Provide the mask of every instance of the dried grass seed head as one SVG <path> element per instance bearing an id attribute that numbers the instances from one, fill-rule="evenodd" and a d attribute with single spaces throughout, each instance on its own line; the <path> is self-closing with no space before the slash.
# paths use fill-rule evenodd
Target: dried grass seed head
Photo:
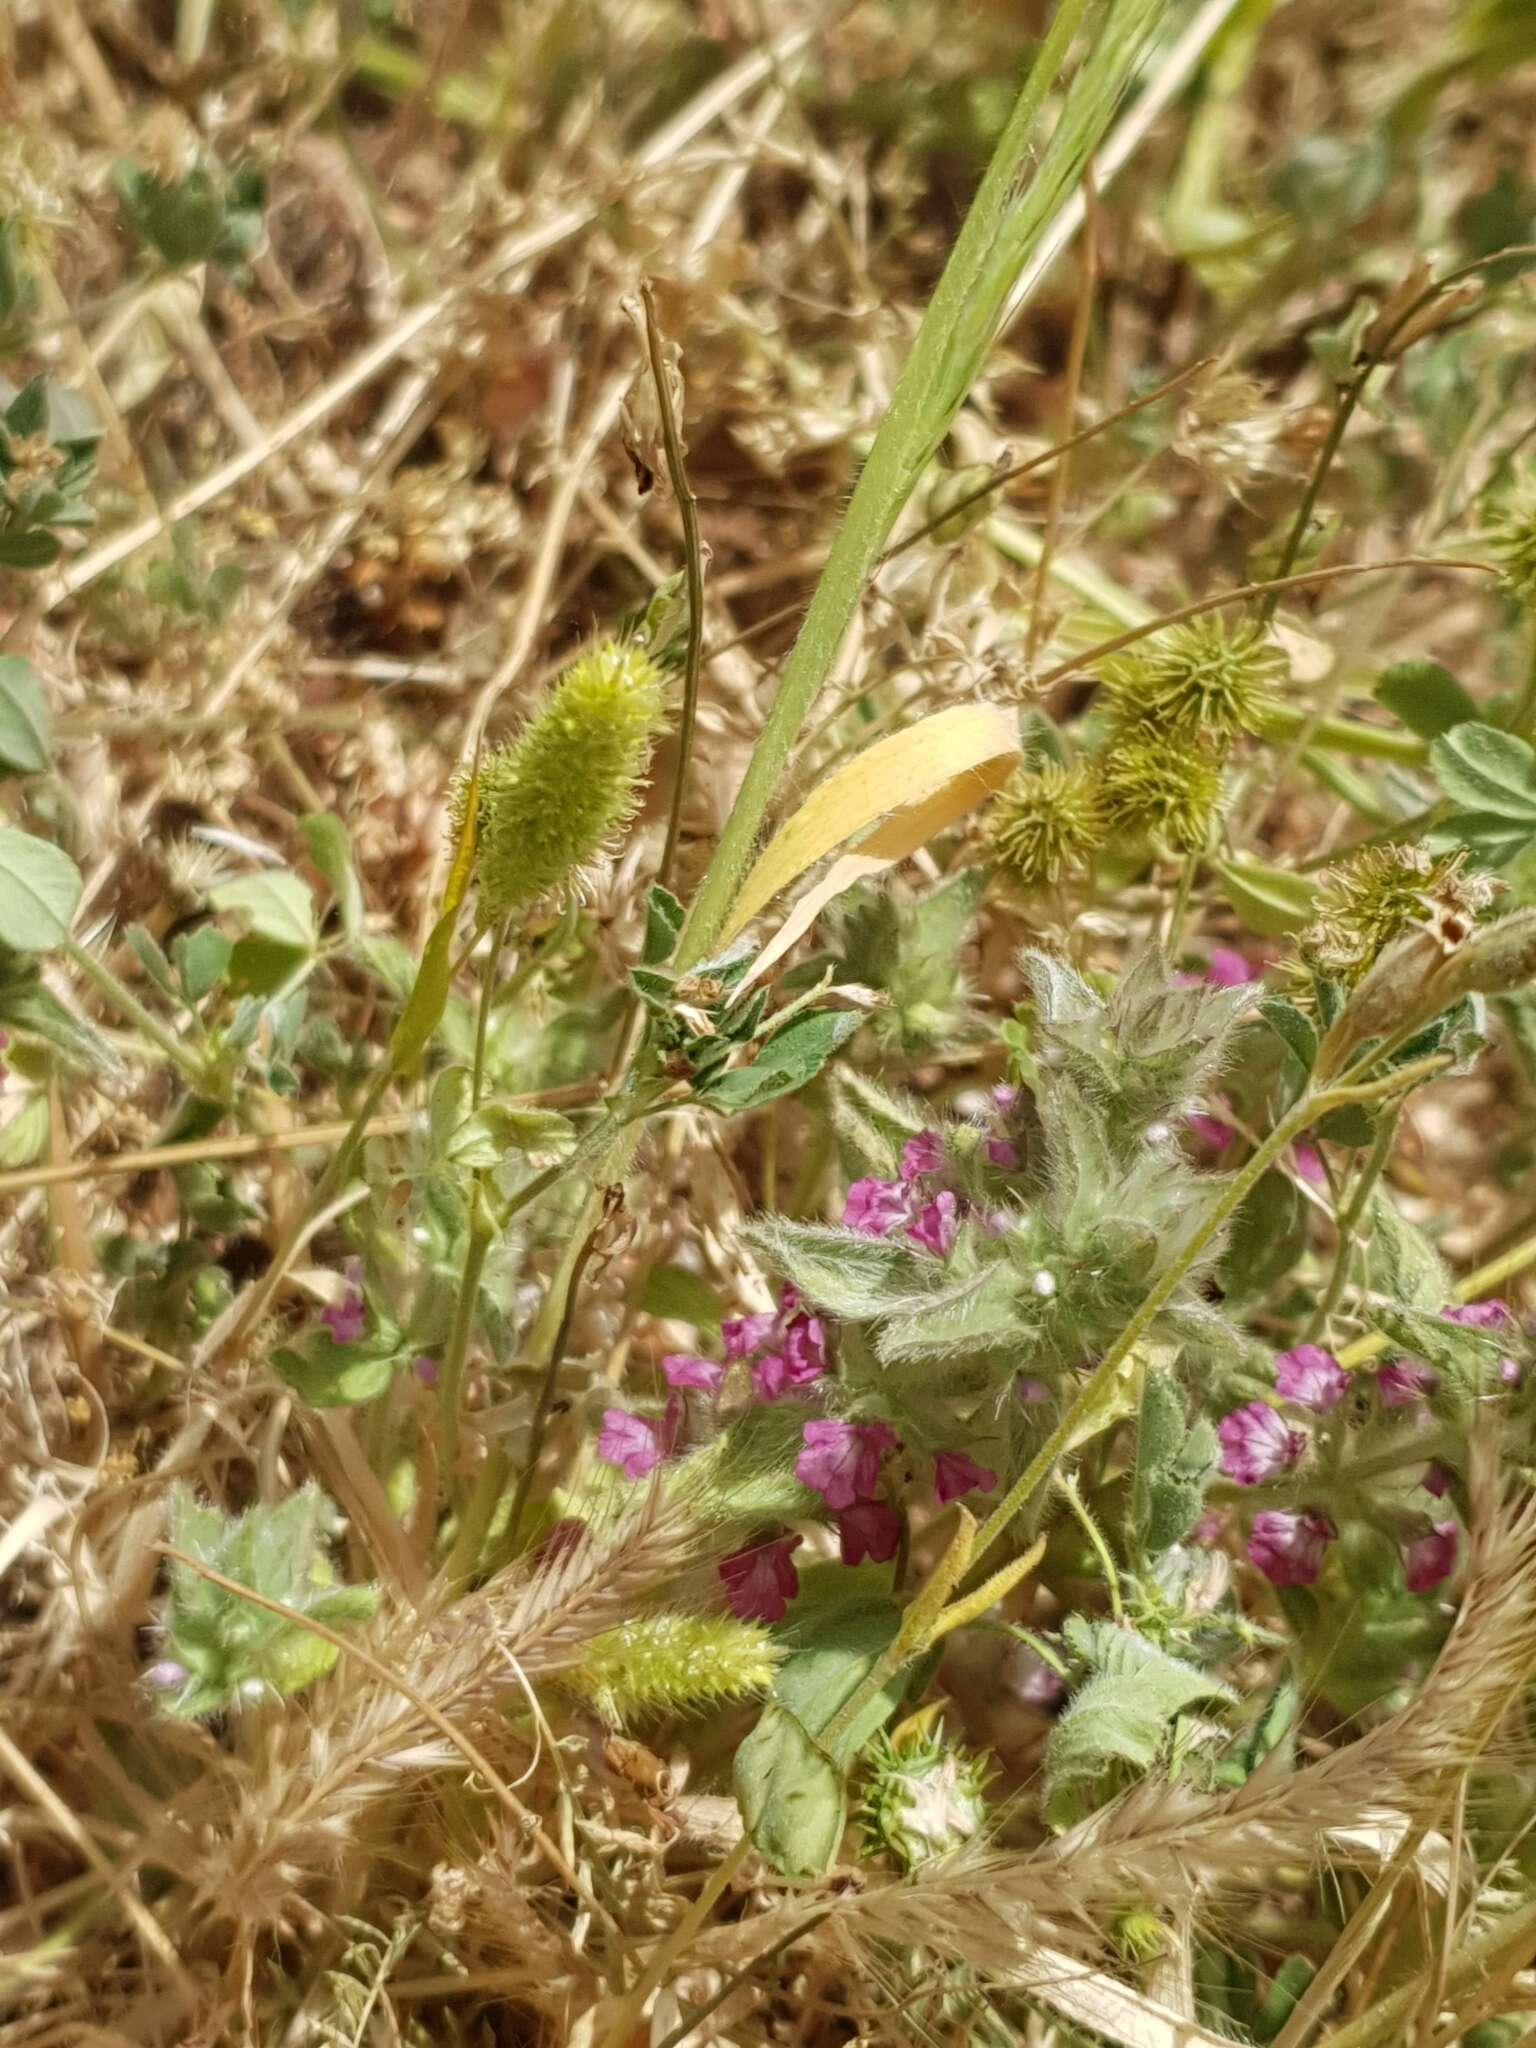
<path id="1" fill-rule="evenodd" d="M 665 716 L 665 682 L 661 670 L 637 644 L 609 641 L 575 661 L 515 738 L 482 758 L 478 781 L 476 866 L 482 923 L 490 923 L 570 885 L 596 859 L 635 810 L 653 744 Z M 462 788 L 453 804 L 455 836 L 462 817 Z"/>

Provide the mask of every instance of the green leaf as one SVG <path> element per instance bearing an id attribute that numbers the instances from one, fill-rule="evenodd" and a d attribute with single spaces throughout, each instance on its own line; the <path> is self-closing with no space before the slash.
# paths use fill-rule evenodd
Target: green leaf
<path id="1" fill-rule="evenodd" d="M 1276 1971 L 1268 1992 L 1254 2019 L 1252 2029 L 1256 2042 L 1268 2043 L 1278 2036 L 1316 1975 L 1316 1965 L 1304 1955 L 1292 1954 L 1285 1958 Z"/>
<path id="2" fill-rule="evenodd" d="M 49 720 L 46 702 L 30 664 L 17 656 L 0 656 L 0 766 L 22 774 L 41 772 L 48 764 L 50 748 Z"/>
<path id="3" fill-rule="evenodd" d="M 660 1264 L 649 1268 L 640 1290 L 637 1304 L 646 1313 L 655 1317 L 683 1322 L 712 1335 L 718 1332 L 723 1316 L 722 1305 L 713 1288 L 699 1276 L 678 1265 Z"/>
<path id="4" fill-rule="evenodd" d="M 1250 859 L 1246 859 L 1218 860 L 1215 865 L 1225 884 L 1229 900 L 1255 932 L 1272 937 L 1284 937 L 1310 921 L 1316 885 L 1304 876 Z"/>
<path id="5" fill-rule="evenodd" d="M 671 892 L 659 884 L 654 884 L 648 893 L 646 901 L 646 925 L 642 953 L 642 967 L 658 967 L 669 959 L 674 949 L 686 915 L 683 905 Z"/>
<path id="6" fill-rule="evenodd" d="M 898 1671 L 841 1733 L 830 1753 L 815 1740 L 863 1682 L 899 1628 L 900 1613 L 889 1596 L 861 1596 L 817 1609 L 808 1632 L 805 1618 L 797 1618 L 795 1633 L 805 1644 L 784 1662 L 774 1680 L 775 1697 L 736 1754 L 735 1785 L 747 1830 L 756 1847 L 785 1875 L 814 1875 L 826 1870 L 835 1854 L 845 1821 L 843 1774 L 868 1739 L 884 1724 L 908 1688 L 911 1670 Z"/>
<path id="7" fill-rule="evenodd" d="M 34 570 L 50 566 L 62 554 L 62 547 L 55 535 L 45 529 L 12 528 L 0 530 L 0 567 L 22 570 Z"/>
<path id="8" fill-rule="evenodd" d="M 1308 1074 L 1315 1064 L 1319 1045 L 1318 1035 L 1310 1018 L 1293 1004 L 1282 998 L 1266 998 L 1260 1005 L 1260 1013 Z"/>
<path id="9" fill-rule="evenodd" d="M 371 1337 L 340 1346 L 323 1326 L 313 1330 L 301 1348 L 281 1348 L 272 1357 L 273 1368 L 311 1407 L 322 1408 L 353 1406 L 376 1398 L 387 1389 L 395 1375 L 408 1361 L 409 1354 L 396 1327 L 386 1324 Z"/>
<path id="10" fill-rule="evenodd" d="M 1231 1690 L 1210 1675 L 1166 1653 L 1128 1629 L 1073 1617 L 1066 1623 L 1065 1634 L 1072 1651 L 1087 1662 L 1091 1671 L 1054 1727 L 1046 1746 L 1047 1816 L 1054 1827 L 1070 1826 L 1124 1785 L 1152 1769 L 1167 1743 L 1174 1720 L 1197 1704 L 1230 1702 Z"/>
<path id="11" fill-rule="evenodd" d="M 193 1003 L 199 1002 L 224 979 L 229 969 L 233 948 L 227 936 L 212 923 L 205 923 L 189 933 L 180 935 L 173 943 L 173 951 L 184 994 Z"/>
<path id="12" fill-rule="evenodd" d="M 40 373 L 28 380 L 6 407 L 4 425 L 9 437 L 26 438 L 43 432 L 47 417 L 47 379 Z"/>
<path id="13" fill-rule="evenodd" d="M 883 1314 L 894 1299 L 914 1296 L 922 1291 L 926 1276 L 916 1251 L 896 1240 L 870 1237 L 834 1227 L 800 1223 L 776 1215 L 760 1219 L 743 1232 L 749 1244 L 763 1253 L 797 1288 L 814 1307 L 859 1321 Z"/>
<path id="14" fill-rule="evenodd" d="M 144 926 L 136 924 L 128 928 L 124 935 L 129 946 L 146 974 L 160 992 L 173 1002 L 177 1000 L 177 991 L 170 964 L 158 942 Z"/>
<path id="15" fill-rule="evenodd" d="M 772 1866 L 786 1876 L 818 1876 L 830 1866 L 845 1825 L 845 1795 L 841 1775 L 793 1714 L 772 1700 L 763 1709 L 754 1728 L 737 1747 L 733 1771 L 734 1786 L 747 1836 Z"/>
<path id="16" fill-rule="evenodd" d="M 36 1162 L 46 1149 L 50 1126 L 49 1102 L 46 1093 L 39 1088 L 24 1094 L 16 1111 L 0 1128 L 0 1170 L 18 1170 Z"/>
<path id="17" fill-rule="evenodd" d="M 1289 1272 L 1305 1245 L 1305 1198 L 1289 1176 L 1273 1167 L 1262 1176 L 1236 1212 L 1220 1270 L 1223 1289 L 1233 1302 L 1248 1302 L 1265 1294 Z"/>
<path id="18" fill-rule="evenodd" d="M 1430 849 L 1437 853 L 1466 848 L 1485 866 L 1502 868 L 1516 864 L 1531 846 L 1536 823 L 1490 810 L 1457 809 L 1444 816 L 1435 826 L 1428 838 Z"/>
<path id="19" fill-rule="evenodd" d="M 1434 661 L 1420 660 L 1392 664 L 1383 674 L 1375 690 L 1376 699 L 1404 724 L 1425 739 L 1435 740 L 1455 726 L 1478 718 L 1477 704 L 1450 671 Z"/>
<path id="20" fill-rule="evenodd" d="M 1431 766 L 1444 792 L 1458 804 L 1474 812 L 1488 812 L 1536 830 L 1536 750 L 1518 737 L 1478 721 L 1459 724 L 1435 740 L 1430 751 Z"/>
<path id="21" fill-rule="evenodd" d="M 49 951 L 64 943 L 84 884 L 75 865 L 63 851 L 44 840 L 7 826 L 0 828 L 0 942 L 20 953 Z"/>
<path id="22" fill-rule="evenodd" d="M 699 1093 L 708 1106 L 727 1113 L 754 1108 L 801 1088 L 816 1076 L 834 1052 L 857 1031 L 862 1020 L 856 1011 L 810 1011 L 796 1017 L 770 1039 L 750 1066 L 731 1070 L 714 1079 Z"/>
<path id="23" fill-rule="evenodd" d="M 214 909 L 243 916 L 257 935 L 306 954 L 315 948 L 316 932 L 313 900 L 308 887 L 290 870 L 280 869 L 258 873 L 215 886 L 208 894 Z"/>
<path id="24" fill-rule="evenodd" d="M 492 1102 L 460 1121 L 448 1139 L 442 1155 L 453 1164 L 469 1170 L 488 1170 L 500 1164 L 510 1153 L 562 1150 L 575 1136 L 568 1120 L 554 1111 L 524 1110 Z"/>
<path id="25" fill-rule="evenodd" d="M 363 904 L 361 888 L 353 865 L 348 834 L 341 820 L 330 812 L 306 815 L 301 821 L 301 829 L 312 860 L 332 891 L 345 932 L 350 939 L 356 937 L 362 928 Z"/>
<path id="26" fill-rule="evenodd" d="M 1498 1362 L 1517 1340 L 1516 1332 L 1491 1332 L 1451 1322 L 1426 1310 L 1389 1304 L 1372 1307 L 1372 1322 L 1396 1344 L 1425 1363 L 1477 1388 L 1496 1384 Z"/>
<path id="27" fill-rule="evenodd" d="M 1437 1310 L 1451 1299 L 1451 1282 L 1438 1253 L 1422 1232 L 1405 1217 L 1394 1200 L 1379 1191 L 1372 1196 L 1369 1265 L 1371 1288 L 1401 1307 Z"/>
<path id="28" fill-rule="evenodd" d="M 1155 1559 L 1182 1539 L 1200 1514 L 1206 1479 L 1215 1460 L 1216 1442 L 1209 1424 L 1202 1419 L 1191 1427 L 1187 1421 L 1187 1399 L 1177 1379 L 1162 1370 L 1149 1370 L 1144 1374 L 1132 1493 L 1131 1534 L 1134 1546 L 1143 1559 Z"/>

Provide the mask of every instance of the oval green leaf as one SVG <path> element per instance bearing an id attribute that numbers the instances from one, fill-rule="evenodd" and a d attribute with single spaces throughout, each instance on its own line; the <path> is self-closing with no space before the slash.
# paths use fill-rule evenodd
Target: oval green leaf
<path id="1" fill-rule="evenodd" d="M 20 953 L 45 952 L 64 944 L 83 886 L 78 870 L 66 854 L 48 842 L 12 827 L 0 827 L 0 942 Z"/>

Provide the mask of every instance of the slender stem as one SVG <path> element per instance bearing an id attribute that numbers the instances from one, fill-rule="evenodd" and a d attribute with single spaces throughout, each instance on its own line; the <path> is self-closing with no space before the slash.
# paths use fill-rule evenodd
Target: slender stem
<path id="1" fill-rule="evenodd" d="M 1369 1154 L 1360 1172 L 1347 1204 L 1338 1217 L 1335 1257 L 1328 1284 L 1304 1333 L 1304 1338 L 1310 1342 L 1326 1329 L 1342 1295 L 1348 1278 L 1354 1247 L 1355 1236 L 1375 1188 L 1389 1160 L 1396 1140 L 1400 1111 L 1395 1108 L 1384 1114 Z"/>
<path id="2" fill-rule="evenodd" d="M 1236 604 L 1246 603 L 1254 596 L 1340 580 L 1348 577 L 1417 568 L 1499 574 L 1493 565 L 1479 561 L 1436 557 L 1405 556 L 1375 562 L 1344 564 L 1242 585 L 1145 621 L 1062 662 L 1036 679 L 1035 690 L 1042 693 L 1071 675 L 1077 674 L 1144 638 L 1195 617 Z"/>
<path id="3" fill-rule="evenodd" d="M 473 1060 L 471 1095 L 472 1108 L 478 1109 L 483 1092 L 489 1020 L 495 997 L 497 977 L 502 953 L 510 930 L 510 916 L 504 916 L 494 931 L 482 975 Z"/>
<path id="4" fill-rule="evenodd" d="M 651 285 L 647 280 L 641 288 L 647 348 L 657 400 L 669 477 L 678 508 L 683 535 L 688 616 L 676 763 L 665 842 L 656 879 L 663 887 L 669 883 L 678 842 L 694 737 L 703 649 L 704 613 L 703 560 L 696 501 L 686 469 L 685 448 L 672 398 Z"/>
<path id="5" fill-rule="evenodd" d="M 1058 1475 L 1058 1487 L 1096 1556 L 1103 1574 L 1109 1597 L 1112 1617 L 1117 1624 L 1123 1622 L 1124 1612 L 1118 1570 L 1105 1538 L 1083 1499 L 1075 1478 L 1069 1474 Z"/>
<path id="6" fill-rule="evenodd" d="M 1080 257 L 1082 278 L 1070 336 L 1063 383 L 1059 429 L 1064 440 L 1069 438 L 1077 406 L 1092 316 L 1097 269 L 1098 212 L 1090 158 L 1084 169 L 1082 182 L 1085 204 L 1083 245 Z M 1057 544 L 1071 467 L 1064 457 L 1053 467 L 1030 607 L 1025 654 L 1025 670 L 1032 668 L 1043 637 L 1045 600 L 1048 588 L 1051 558 Z"/>
<path id="7" fill-rule="evenodd" d="M 70 959 L 95 985 L 114 1007 L 165 1055 L 185 1078 L 196 1087 L 203 1079 L 201 1064 L 175 1036 L 148 1011 L 109 967 L 74 939 L 66 938 L 63 948 Z"/>
<path id="8" fill-rule="evenodd" d="M 528 1447 L 509 1511 L 507 1526 L 508 1542 L 516 1544 L 535 1476 L 573 1320 L 582 1277 L 596 1247 L 608 1206 L 604 1192 L 595 1188 L 589 1194 L 581 1226 L 574 1237 L 564 1272 L 558 1278 L 551 1297 L 561 1303 L 558 1323 L 549 1345 L 546 1367 L 530 1423 Z"/>
<path id="9" fill-rule="evenodd" d="M 471 1220 L 448 1348 L 439 1375 L 439 1430 L 441 1462 L 446 1490 L 451 1499 L 456 1492 L 456 1475 L 460 1446 L 460 1416 L 463 1375 L 481 1276 L 495 1233 L 495 1224 L 488 1211 L 486 1194 L 478 1182 L 471 1198 Z"/>
<path id="10" fill-rule="evenodd" d="M 1341 395 L 1329 432 L 1323 442 L 1278 563 L 1276 583 L 1282 583 L 1295 563 L 1324 483 L 1337 454 L 1349 422 L 1364 393 L 1368 381 L 1412 319 L 1446 289 L 1511 255 L 1536 254 L 1536 249 L 1528 246 L 1481 257 L 1455 268 L 1426 287 L 1395 316 L 1366 353 L 1353 380 Z M 1266 624 L 1273 615 L 1277 597 L 1268 598 L 1261 614 Z"/>
<path id="11" fill-rule="evenodd" d="M 685 1953 L 702 1927 L 707 1925 L 718 1902 L 745 1864 L 754 1846 L 745 1834 L 717 1865 L 684 1917 L 657 1948 L 638 1981 L 624 1999 L 612 2026 L 603 2038 L 599 2048 L 628 2048 L 648 2000 L 665 1980 L 675 1961 Z"/>

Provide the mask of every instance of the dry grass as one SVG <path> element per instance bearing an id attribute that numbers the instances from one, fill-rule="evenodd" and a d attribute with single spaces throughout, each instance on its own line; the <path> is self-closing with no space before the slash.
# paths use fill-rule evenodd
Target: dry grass
<path id="1" fill-rule="evenodd" d="M 590 634 L 642 603 L 682 562 L 674 502 L 637 491 L 633 454 L 654 444 L 631 301 L 646 278 L 685 366 L 688 457 L 707 554 L 706 669 L 678 869 L 686 892 L 722 827 L 801 606 L 980 166 L 975 133 L 1045 7 L 642 1 L 417 4 L 409 35 L 363 33 L 351 8 L 15 0 L 0 18 L 0 212 L 22 221 L 42 293 L 30 364 L 90 391 L 104 422 L 99 526 L 40 579 L 5 578 L 6 636 L 44 679 L 60 742 L 51 818 L 87 877 L 78 930 L 137 984 L 129 926 L 167 942 L 222 875 L 308 861 L 298 819 L 335 811 L 349 827 L 369 935 L 418 946 L 440 901 L 451 778 Z M 624 1748 L 562 1704 L 558 1675 L 639 1600 L 714 1563 L 659 1495 L 541 1570 L 515 1563 L 451 1598 L 432 1581 L 432 1515 L 397 1517 L 349 1419 L 305 1409 L 256 1361 L 167 1348 L 133 1323 L 100 1254 L 107 1236 L 173 1241 L 167 1065 L 62 957 L 43 978 L 115 1055 L 4 1086 L 42 1103 L 42 1145 L 0 1177 L 1 2039 L 21 2044 L 601 2042 L 640 1956 L 677 1921 L 732 1834 L 714 1799 L 746 1720 L 728 1718 L 695 1755 L 675 1722 Z M 1033 278 L 950 440 L 955 462 L 1019 461 L 1210 353 L 1221 370 L 1074 454 L 1053 577 L 1035 580 L 1049 473 L 1020 478 L 965 548 L 912 547 L 877 577 L 793 768 L 791 795 L 896 722 L 970 698 L 1027 699 L 1032 675 L 1139 617 L 1243 580 L 1251 549 L 1291 506 L 1326 422 L 1329 387 L 1308 345 L 1507 170 L 1530 179 L 1531 69 L 1449 86 L 1428 150 L 1333 242 L 1287 247 L 1266 193 L 1275 165 L 1313 134 L 1363 139 L 1453 31 L 1451 0 L 1291 0 L 1225 77 L 1197 61 L 1229 8 L 1209 5 L 1098 169 L 1091 276 L 1070 249 Z M 909 1884 L 870 1874 L 791 1894 L 752 1865 L 654 2007 L 652 2048 L 717 1999 L 695 2042 L 906 2042 L 1195 2044 L 1191 1928 L 1278 1960 L 1275 1919 L 1325 1865 L 1347 1918 L 1391 1886 L 1342 1990 L 1349 2023 L 1416 1982 L 1438 1993 L 1348 2040 L 1439 2042 L 1437 2012 L 1531 2006 L 1524 1953 L 1456 1971 L 1518 1889 L 1466 1839 L 1457 1789 L 1490 1750 L 1526 1767 L 1513 1727 L 1536 1660 L 1536 1516 L 1487 1473 L 1455 1628 L 1413 1700 L 1362 1733 L 1318 1719 L 1305 1766 L 1213 1797 L 1151 1783 L 1058 1840 L 1026 1818 L 1043 1723 L 980 1664 L 965 1714 L 1008 1760 L 1020 1817 L 988 1851 Z M 162 1593 L 166 1494 L 183 1477 L 232 1511 L 314 1478 L 344 1507 L 346 1566 L 386 1589 L 367 1647 L 285 1707 L 199 1727 L 159 1716 L 141 1681 Z M 812 1169 L 810 1120 L 790 1106 L 773 1127 L 676 1117 L 644 1153 L 645 1183 L 584 1286 L 545 1457 L 569 1460 L 630 1361 L 667 1341 L 638 1298 L 652 1266 L 682 1262 L 735 1302 L 769 1299 L 735 1225 Z M 1448 553 L 1529 411 L 1533 300 L 1512 292 L 1478 331 L 1448 446 L 1415 421 L 1389 446 L 1366 418 L 1332 489 L 1358 560 Z M 1515 640 L 1474 578 L 1416 570 L 1325 588 L 1280 615 L 1309 714 L 1360 710 L 1386 662 L 1438 659 L 1479 699 L 1512 686 Z M 1506 1050 L 1413 1108 L 1396 1165 L 1399 1195 L 1469 1265 L 1529 1234 L 1528 1088 Z M 137 259 L 110 197 L 114 157 L 169 160 L 191 134 L 267 174 L 266 238 L 238 286 L 215 265 L 167 279 Z M 343 1130 L 333 1093 L 312 1082 L 296 1097 L 259 1089 L 174 1161 L 216 1165 L 250 1214 L 223 1239 L 230 1274 L 251 1274 Z M 582 1014 L 633 960 L 674 764 L 663 757 L 642 823 L 589 901 L 565 990 Z M 1274 761 L 1245 771 L 1232 817 L 1238 844 L 1318 860 L 1363 826 L 1335 787 Z M 973 976 L 991 1026 L 1018 999 L 1017 941 L 1066 931 L 1072 911 L 990 904 Z M 144 563 L 171 533 L 245 581 L 220 617 L 171 612 L 145 592 Z M 524 1450 L 537 1370 L 474 1379 L 468 1461 Z M 350 1044 L 381 1042 L 380 990 L 345 961 L 328 971 L 327 1009 Z M 1114 1925 L 1151 1899 L 1179 1932 L 1163 1975 L 1126 1969 Z M 526 1327 L 571 1226 L 563 1216 L 521 1246 L 515 1305 Z M 1162 905 L 1132 888 L 1077 940 L 1113 960 Z M 407 1097 L 378 1120 L 380 1179 L 410 1156 Z M 568 1104 L 596 1086 L 549 1063 L 529 1093 Z M 896 1078 L 940 1098 L 954 1077 L 926 1056 Z M 1231 911 L 1197 902 L 1204 937 L 1231 938 Z M 1080 390 L 1073 323 L 1096 309 Z M 1218 152 L 1220 184 L 1196 192 L 1202 148 Z M 493 1773 L 469 1772 L 444 1718 Z M 950 1965 L 942 2003 L 919 1956 Z M 304 1255 L 334 1263 L 333 1223 Z"/>

